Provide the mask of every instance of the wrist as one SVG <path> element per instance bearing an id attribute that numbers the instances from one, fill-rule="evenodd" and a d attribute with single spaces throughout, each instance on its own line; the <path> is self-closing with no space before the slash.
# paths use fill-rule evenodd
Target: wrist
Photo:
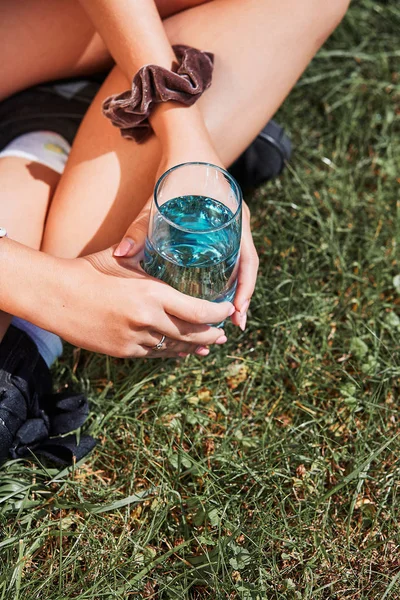
<path id="1" fill-rule="evenodd" d="M 178 151 L 182 151 L 182 148 L 197 147 L 200 151 L 211 146 L 212 142 L 201 113 L 198 107 L 194 105 L 187 107 L 175 102 L 171 102 L 161 103 L 156 106 L 149 118 L 152 127 L 161 144 L 163 151 L 167 153 Z"/>
<path id="2" fill-rule="evenodd" d="M 121 129 L 121 134 L 128 139 L 133 139 L 140 143 L 146 140 L 153 130 L 160 138 L 162 143 L 166 143 L 175 133 L 187 135 L 187 118 L 189 118 L 191 128 L 196 128 L 191 135 L 206 131 L 200 112 L 195 109 L 182 111 L 183 107 L 192 107 L 210 85 L 213 71 L 213 55 L 185 45 L 174 45 L 171 50 L 175 52 L 178 64 L 166 69 L 162 65 L 152 64 L 145 64 L 135 75 L 133 79 L 131 89 L 121 94 L 115 94 L 105 99 L 103 103 L 103 113 L 113 124 Z M 169 105 L 157 108 L 157 104 L 165 104 Z"/>

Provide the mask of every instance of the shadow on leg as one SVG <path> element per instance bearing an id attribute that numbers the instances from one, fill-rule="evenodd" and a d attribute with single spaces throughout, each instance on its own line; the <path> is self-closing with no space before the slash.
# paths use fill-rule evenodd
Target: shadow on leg
<path id="1" fill-rule="evenodd" d="M 300 3 L 295 0 L 284 0 L 278 4 L 271 0 L 216 0 L 173 16 L 164 23 L 172 43 L 184 43 L 215 52 L 215 71 L 212 85 L 199 102 L 216 149 L 223 162 L 228 166 L 245 149 L 275 112 L 321 45 L 336 26 L 347 9 L 348 0 L 339 0 L 335 4 L 311 0 Z M 44 238 L 43 248 L 46 252 L 65 257 L 72 257 L 100 250 L 119 241 L 152 192 L 156 170 L 160 159 L 160 146 L 155 136 L 142 145 L 122 139 L 118 130 L 112 127 L 101 114 L 101 103 L 106 96 L 126 89 L 129 84 L 116 66 L 88 111 L 77 137 L 70 159 L 51 208 Z"/>
<path id="2" fill-rule="evenodd" d="M 0 157 L 1 207 L 1 223 L 6 229 L 10 237 L 33 248 L 40 248 L 48 206 L 60 177 L 56 172 L 45 166 L 25 159 L 14 157 Z M 11 320 L 11 316 L 0 311 L 0 340 L 3 336 Z"/>

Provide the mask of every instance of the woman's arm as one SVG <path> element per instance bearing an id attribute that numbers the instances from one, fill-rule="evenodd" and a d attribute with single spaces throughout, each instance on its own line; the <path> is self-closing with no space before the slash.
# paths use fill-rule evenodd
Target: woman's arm
<path id="1" fill-rule="evenodd" d="M 154 1 L 150 0 L 79 0 L 83 6 L 116 62 L 130 82 L 139 68 L 147 64 L 156 64 L 170 69 L 175 56 L 168 39 Z"/>
<path id="2" fill-rule="evenodd" d="M 45 314 L 49 312 L 49 303 L 56 290 L 60 291 L 59 266 L 59 260 L 47 254 L 36 251 L 9 238 L 1 238 L 0 243 L 0 309 L 16 316 L 29 319 L 31 315 L 39 311 Z"/>
<path id="3" fill-rule="evenodd" d="M 188 297 L 157 280 L 147 277 L 133 260 L 116 260 L 112 255 L 112 249 L 76 259 L 63 259 L 33 250 L 8 238 L 2 238 L 0 242 L 0 309 L 29 321 L 59 335 L 67 341 L 77 346 L 118 357 L 173 357 L 195 352 L 204 356 L 209 350 L 196 348 L 226 341 L 223 330 L 205 324 L 222 322 L 235 310 L 229 302 L 218 304 Z M 159 352 L 152 350 L 164 335 L 167 339 L 165 351 Z"/>
<path id="4" fill-rule="evenodd" d="M 152 0 L 79 0 L 108 48 L 113 57 L 127 78 L 127 87 L 136 73 L 143 65 L 154 64 L 170 69 L 176 59 L 155 4 Z M 185 107 L 175 102 L 167 102 L 157 106 L 150 117 L 151 124 L 163 147 L 163 151 L 170 152 L 190 146 L 195 139 L 197 158 L 210 160 L 209 152 L 214 152 L 201 114 L 197 106 Z"/>

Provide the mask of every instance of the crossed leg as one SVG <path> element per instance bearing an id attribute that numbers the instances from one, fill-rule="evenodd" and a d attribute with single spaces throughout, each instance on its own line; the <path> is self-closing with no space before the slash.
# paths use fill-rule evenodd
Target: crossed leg
<path id="1" fill-rule="evenodd" d="M 22 89 L 47 81 L 89 74 L 111 68 L 113 62 L 105 46 L 78 0 L 17 0 L 1 0 L 0 5 L 0 45 L 1 55 L 0 100 Z M 190 7 L 203 3 L 209 0 L 156 0 L 161 17 L 165 18 Z"/>
<path id="2" fill-rule="evenodd" d="M 113 62 L 99 35 L 95 31 L 89 19 L 77 0 L 19 0 L 17 4 L 11 0 L 0 1 L 0 100 L 23 89 L 50 80 L 85 75 L 112 68 Z M 40 249 L 47 211 L 60 177 L 56 172 L 40 164 L 16 157 L 1 157 L 0 162 L 0 177 L 1 187 L 0 204 L 1 226 L 5 227 L 13 238 L 34 248 Z M 208 0 L 156 0 L 160 15 L 164 18 L 192 6 L 203 3 Z M 0 311 L 0 341 L 8 328 L 11 316 Z"/>
<path id="3" fill-rule="evenodd" d="M 205 3 L 189 0 L 184 6 L 202 4 L 168 18 L 164 23 L 172 43 L 184 43 L 213 51 L 217 57 L 213 85 L 199 102 L 217 151 L 225 164 L 230 164 L 251 141 L 276 110 L 320 46 L 339 22 L 347 9 L 348 0 L 338 0 L 334 3 L 322 3 L 318 0 L 283 0 L 278 4 L 271 0 L 216 0 Z M 103 97 L 127 88 L 128 82 L 115 66 L 91 107 L 80 129 L 65 173 L 60 182 L 49 212 L 42 245 L 44 251 L 62 256 L 71 257 L 101 249 L 118 241 L 150 195 L 160 157 L 160 148 L 155 138 L 140 146 L 122 139 L 117 131 L 101 116 L 100 107 Z M 69 15 L 71 27 L 62 18 L 60 26 L 54 14 L 45 18 L 45 29 L 40 34 L 52 32 L 53 53 L 49 65 L 44 59 L 49 49 L 32 42 L 24 47 L 23 55 L 32 58 L 32 68 L 23 68 L 12 53 L 4 56 L 5 76 L 0 79 L 0 97 L 40 81 L 99 70 L 110 63 L 108 55 L 77 2 L 59 0 L 57 10 L 66 5 L 74 7 Z M 55 4 L 47 0 L 22 0 L 36 15 Z M 28 41 L 33 29 L 32 22 L 22 20 L 19 16 L 8 28 L 21 27 Z M 0 6 L 0 23 L 4 23 L 4 13 L 8 4 L 3 2 Z M 183 0 L 171 0 L 176 10 L 183 7 Z M 56 35 L 57 26 L 68 33 L 62 37 Z M 13 47 L 6 34 L 3 38 L 6 47 Z M 19 212 L 17 196 L 14 210 Z M 79 30 L 82 39 L 74 40 Z M 44 21 L 39 18 L 37 28 Z M 59 49 L 54 58 L 54 48 Z M 21 242 L 25 236 L 21 230 Z M 164 10 L 168 3 L 163 0 Z"/>
<path id="4" fill-rule="evenodd" d="M 216 149 L 224 164 L 229 165 L 248 145 L 277 109 L 320 46 L 339 22 L 347 8 L 348 0 L 338 0 L 334 3 L 323 3 L 318 0 L 281 0 L 278 4 L 273 0 L 215 0 L 175 15 L 164 22 L 171 43 L 184 43 L 215 52 L 215 68 L 212 86 L 201 99 L 199 103 Z M 141 145 L 122 139 L 118 131 L 109 124 L 101 113 L 101 102 L 109 94 L 122 91 L 128 87 L 128 83 L 119 69 L 115 67 L 94 101 L 79 131 L 65 172 L 52 203 L 44 236 L 43 250 L 56 255 L 71 257 L 99 250 L 119 241 L 151 194 L 155 175 L 160 159 L 160 148 L 156 137 Z"/>
<path id="5" fill-rule="evenodd" d="M 59 179 L 59 175 L 54 171 L 43 165 L 36 163 L 32 163 L 26 159 L 14 157 L 2 157 L 0 161 L 1 198 L 0 202 L 1 220 L 2 225 L 6 228 L 12 238 L 33 248 L 40 249 L 46 215 L 49 203 Z M 0 341 L 9 325 L 12 316 L 0 311 Z"/>

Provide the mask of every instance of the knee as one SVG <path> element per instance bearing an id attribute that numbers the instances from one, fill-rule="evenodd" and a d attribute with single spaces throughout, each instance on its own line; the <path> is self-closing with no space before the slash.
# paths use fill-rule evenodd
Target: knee
<path id="1" fill-rule="evenodd" d="M 336 28 L 340 23 L 345 15 L 350 4 L 350 0 L 335 0 L 332 2 L 325 2 L 323 3 L 319 2 L 320 19 L 321 27 L 321 33 L 322 43 Z"/>
<path id="2" fill-rule="evenodd" d="M 331 9 L 333 14 L 332 15 L 332 31 L 338 26 L 345 15 L 348 9 L 350 4 L 350 0 L 335 0 L 335 2 L 328 4 L 333 4 Z"/>

